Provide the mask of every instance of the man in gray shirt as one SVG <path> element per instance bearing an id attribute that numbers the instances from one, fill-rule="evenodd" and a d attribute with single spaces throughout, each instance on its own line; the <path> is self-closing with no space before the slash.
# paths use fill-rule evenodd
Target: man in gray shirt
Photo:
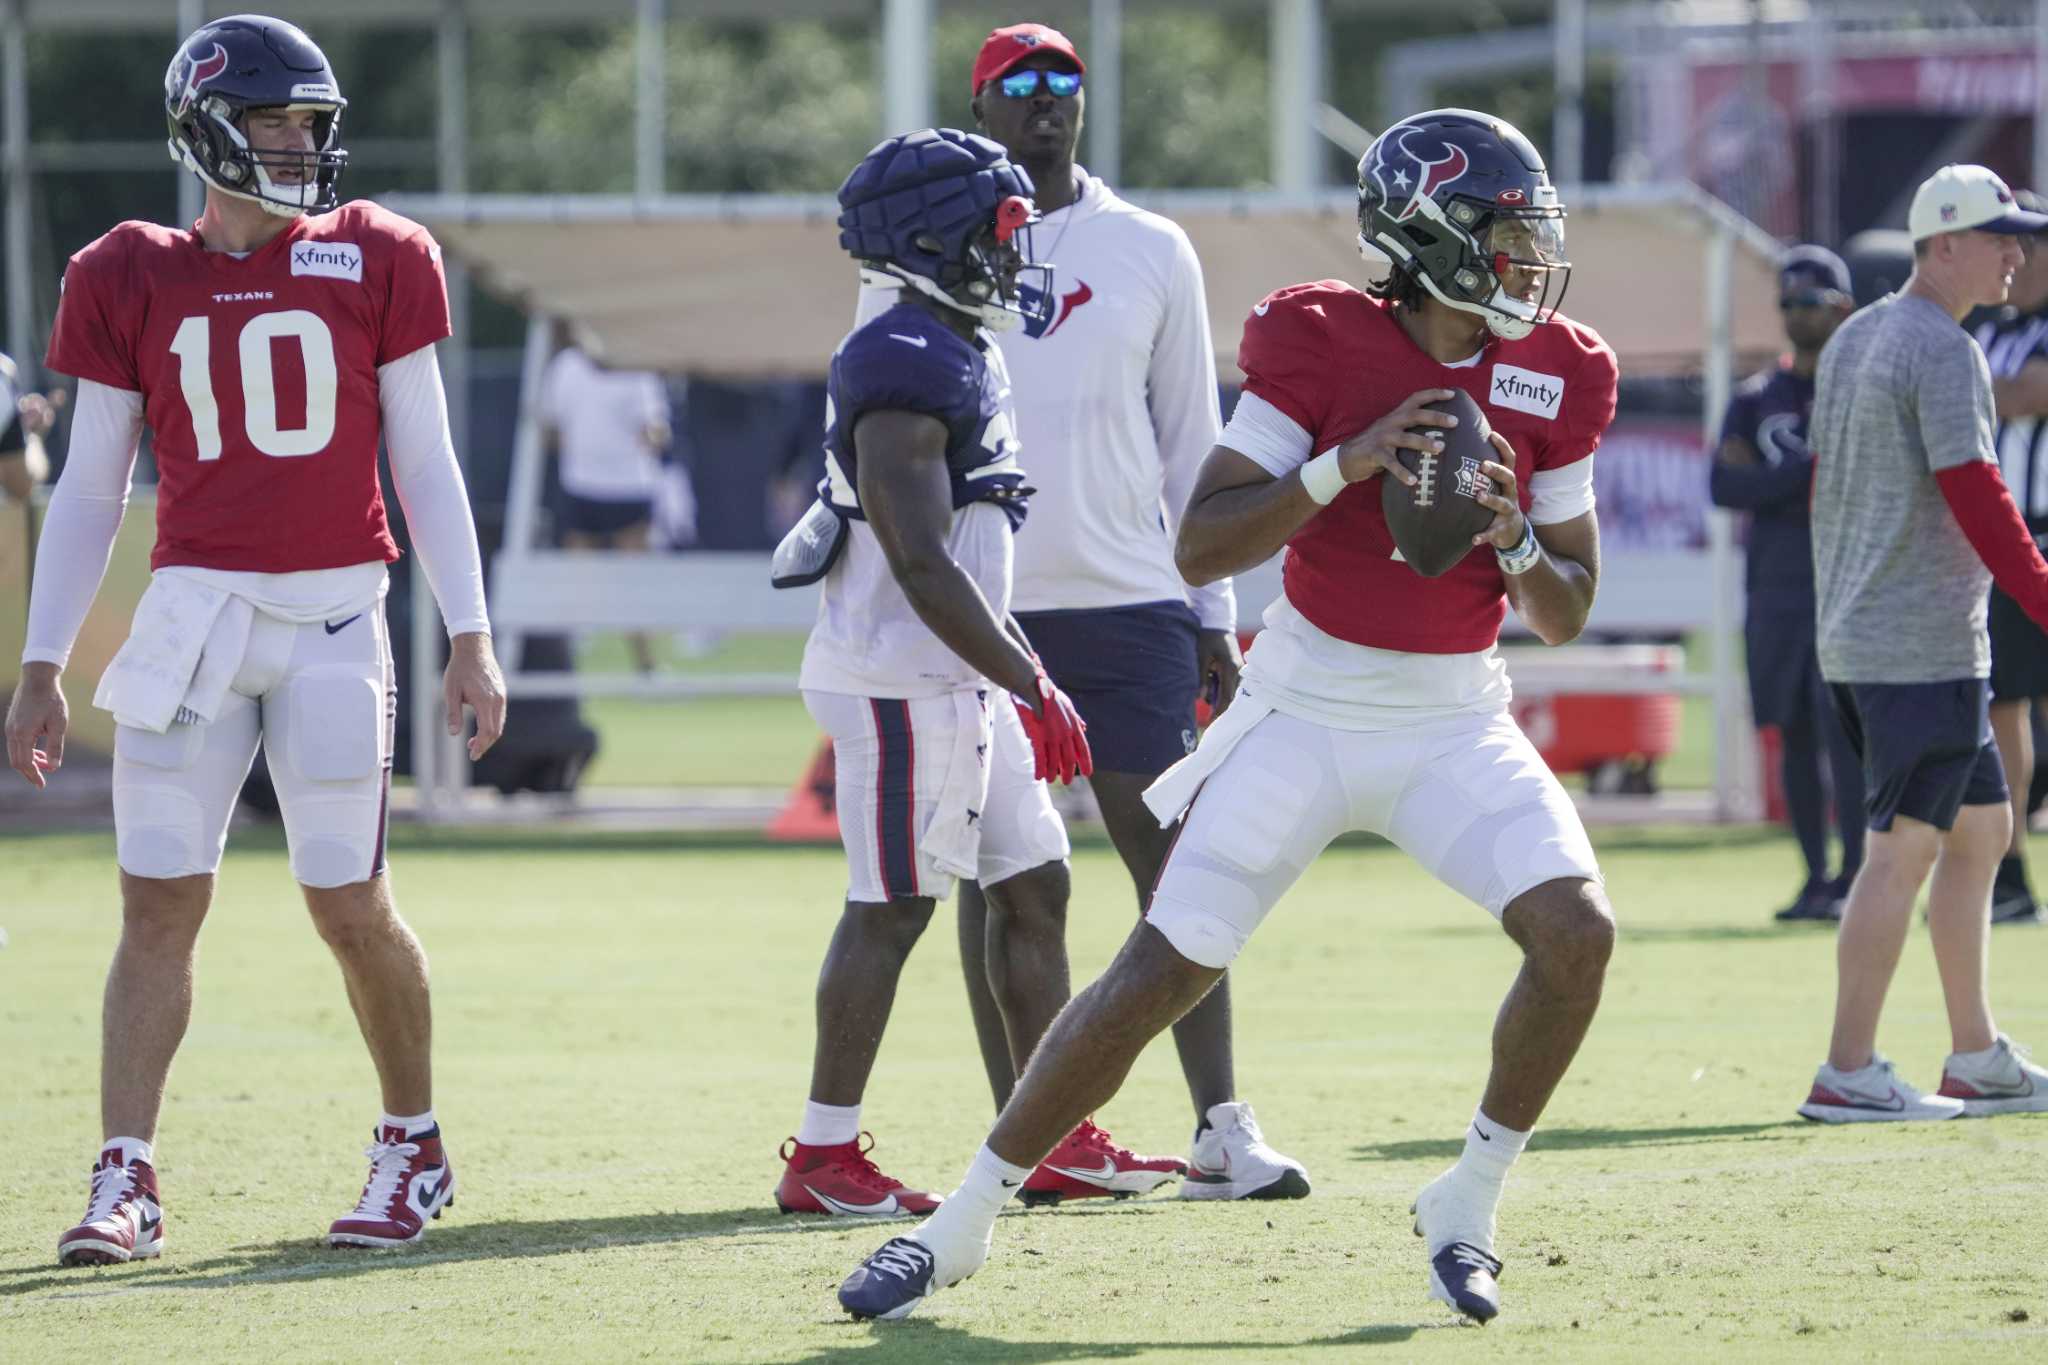
<path id="1" fill-rule="evenodd" d="M 2048 1109 L 2048 1071 L 2032 1064 L 1993 1023 L 1985 986 L 1991 884 L 2011 831 L 2005 779 L 1990 728 L 1985 594 L 1993 579 L 2037 622 L 2048 623 L 2048 571 L 2000 475 L 1992 441 L 1995 415 L 1987 361 L 1959 323 L 1974 307 L 2002 303 L 2022 257 L 2018 236 L 2048 228 L 2048 217 L 2019 210 L 2004 182 L 1984 167 L 1949 165 L 1920 185 L 1908 214 L 1916 262 L 1906 286 L 1845 321 L 1821 355 L 1810 438 L 1816 461 L 1812 509 L 1819 660 L 1865 769 L 1869 834 L 1867 858 L 1852 887 L 1838 941 L 1838 992 L 1831 1045 L 1800 1115 L 1825 1122 L 1935 1119 Z M 1878 1019 L 1909 930 L 1912 904 L 1932 872 L 1928 917 L 1953 1037 L 1938 1094 L 1924 1095 L 1898 1077 L 1875 1048 Z"/>

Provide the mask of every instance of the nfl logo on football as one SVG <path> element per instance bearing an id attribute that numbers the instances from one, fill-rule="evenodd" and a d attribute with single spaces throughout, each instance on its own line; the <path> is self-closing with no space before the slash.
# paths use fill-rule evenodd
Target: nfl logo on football
<path id="1" fill-rule="evenodd" d="M 1460 496 L 1477 500 L 1479 493 L 1480 461 L 1469 456 L 1461 458 L 1456 474 L 1456 492 Z"/>

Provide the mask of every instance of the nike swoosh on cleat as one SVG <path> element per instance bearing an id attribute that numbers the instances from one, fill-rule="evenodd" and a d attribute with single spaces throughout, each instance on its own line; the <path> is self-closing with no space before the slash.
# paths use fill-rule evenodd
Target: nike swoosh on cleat
<path id="1" fill-rule="evenodd" d="M 922 336 L 910 336 L 902 334 L 890 333 L 890 337 L 906 343 L 921 349 L 928 347 L 929 339 Z"/>
<path id="2" fill-rule="evenodd" d="M 803 1187 L 831 1211 L 842 1215 L 861 1216 L 878 1216 L 892 1214 L 902 1211 L 893 1194 L 874 1204 L 864 1205 L 852 1204 L 836 1200 L 811 1186 Z"/>
<path id="3" fill-rule="evenodd" d="M 1113 1179 L 1118 1173 L 1118 1168 L 1113 1160 L 1105 1158 L 1100 1169 L 1091 1170 L 1053 1166 L 1048 1164 L 1047 1169 L 1070 1178 L 1085 1182 L 1094 1183 Z"/>

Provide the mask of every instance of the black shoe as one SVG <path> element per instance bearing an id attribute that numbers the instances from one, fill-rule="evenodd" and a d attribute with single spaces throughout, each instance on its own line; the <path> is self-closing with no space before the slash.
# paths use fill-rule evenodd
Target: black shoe
<path id="1" fill-rule="evenodd" d="M 2016 889 L 1998 888 L 1994 893 L 1991 905 L 1990 922 L 1994 924 L 2040 924 L 2042 919 L 2040 906 L 2027 887 L 2022 886 Z"/>
<path id="2" fill-rule="evenodd" d="M 1844 901 L 1827 883 L 1805 887 L 1793 903 L 1775 914 L 1774 919 L 1781 923 L 1807 921 L 1836 922 L 1840 920 Z"/>

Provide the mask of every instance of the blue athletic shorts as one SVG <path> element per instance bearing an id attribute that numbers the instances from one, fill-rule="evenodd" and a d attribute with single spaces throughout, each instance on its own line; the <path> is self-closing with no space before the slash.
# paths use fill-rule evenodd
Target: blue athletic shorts
<path id="1" fill-rule="evenodd" d="M 1199 685 L 1197 654 L 1198 619 L 1184 602 L 1167 601 L 1112 608 L 1019 613 L 1015 616 L 1052 679 L 1071 699 L 1088 727 L 1087 736 L 1097 770 L 1153 776 L 1194 750 L 1197 735 L 1194 708 Z"/>
<path id="2" fill-rule="evenodd" d="M 1862 760 L 1866 784 L 1867 825 L 1874 830 L 1890 830 L 1895 815 L 1902 814 L 1945 830 L 1952 829 L 1960 806 L 2001 804 L 2009 800 L 2002 765 L 1989 725 L 1989 687 L 1986 679 L 1972 679 L 1920 684 L 1835 683 L 1830 688 L 1849 737 Z"/>
<path id="3" fill-rule="evenodd" d="M 1817 719 L 1819 709 L 1827 704 L 1816 652 L 1816 629 L 1814 607 L 1760 606 L 1752 601 L 1745 618 L 1746 660 L 1754 723 L 1791 729 L 1801 718 Z"/>
<path id="4" fill-rule="evenodd" d="M 559 529 L 566 532 L 576 532 L 593 535 L 609 535 L 616 534 L 636 525 L 644 525 L 652 522 L 653 506 L 651 499 L 591 499 L 564 492 L 561 498 Z"/>

